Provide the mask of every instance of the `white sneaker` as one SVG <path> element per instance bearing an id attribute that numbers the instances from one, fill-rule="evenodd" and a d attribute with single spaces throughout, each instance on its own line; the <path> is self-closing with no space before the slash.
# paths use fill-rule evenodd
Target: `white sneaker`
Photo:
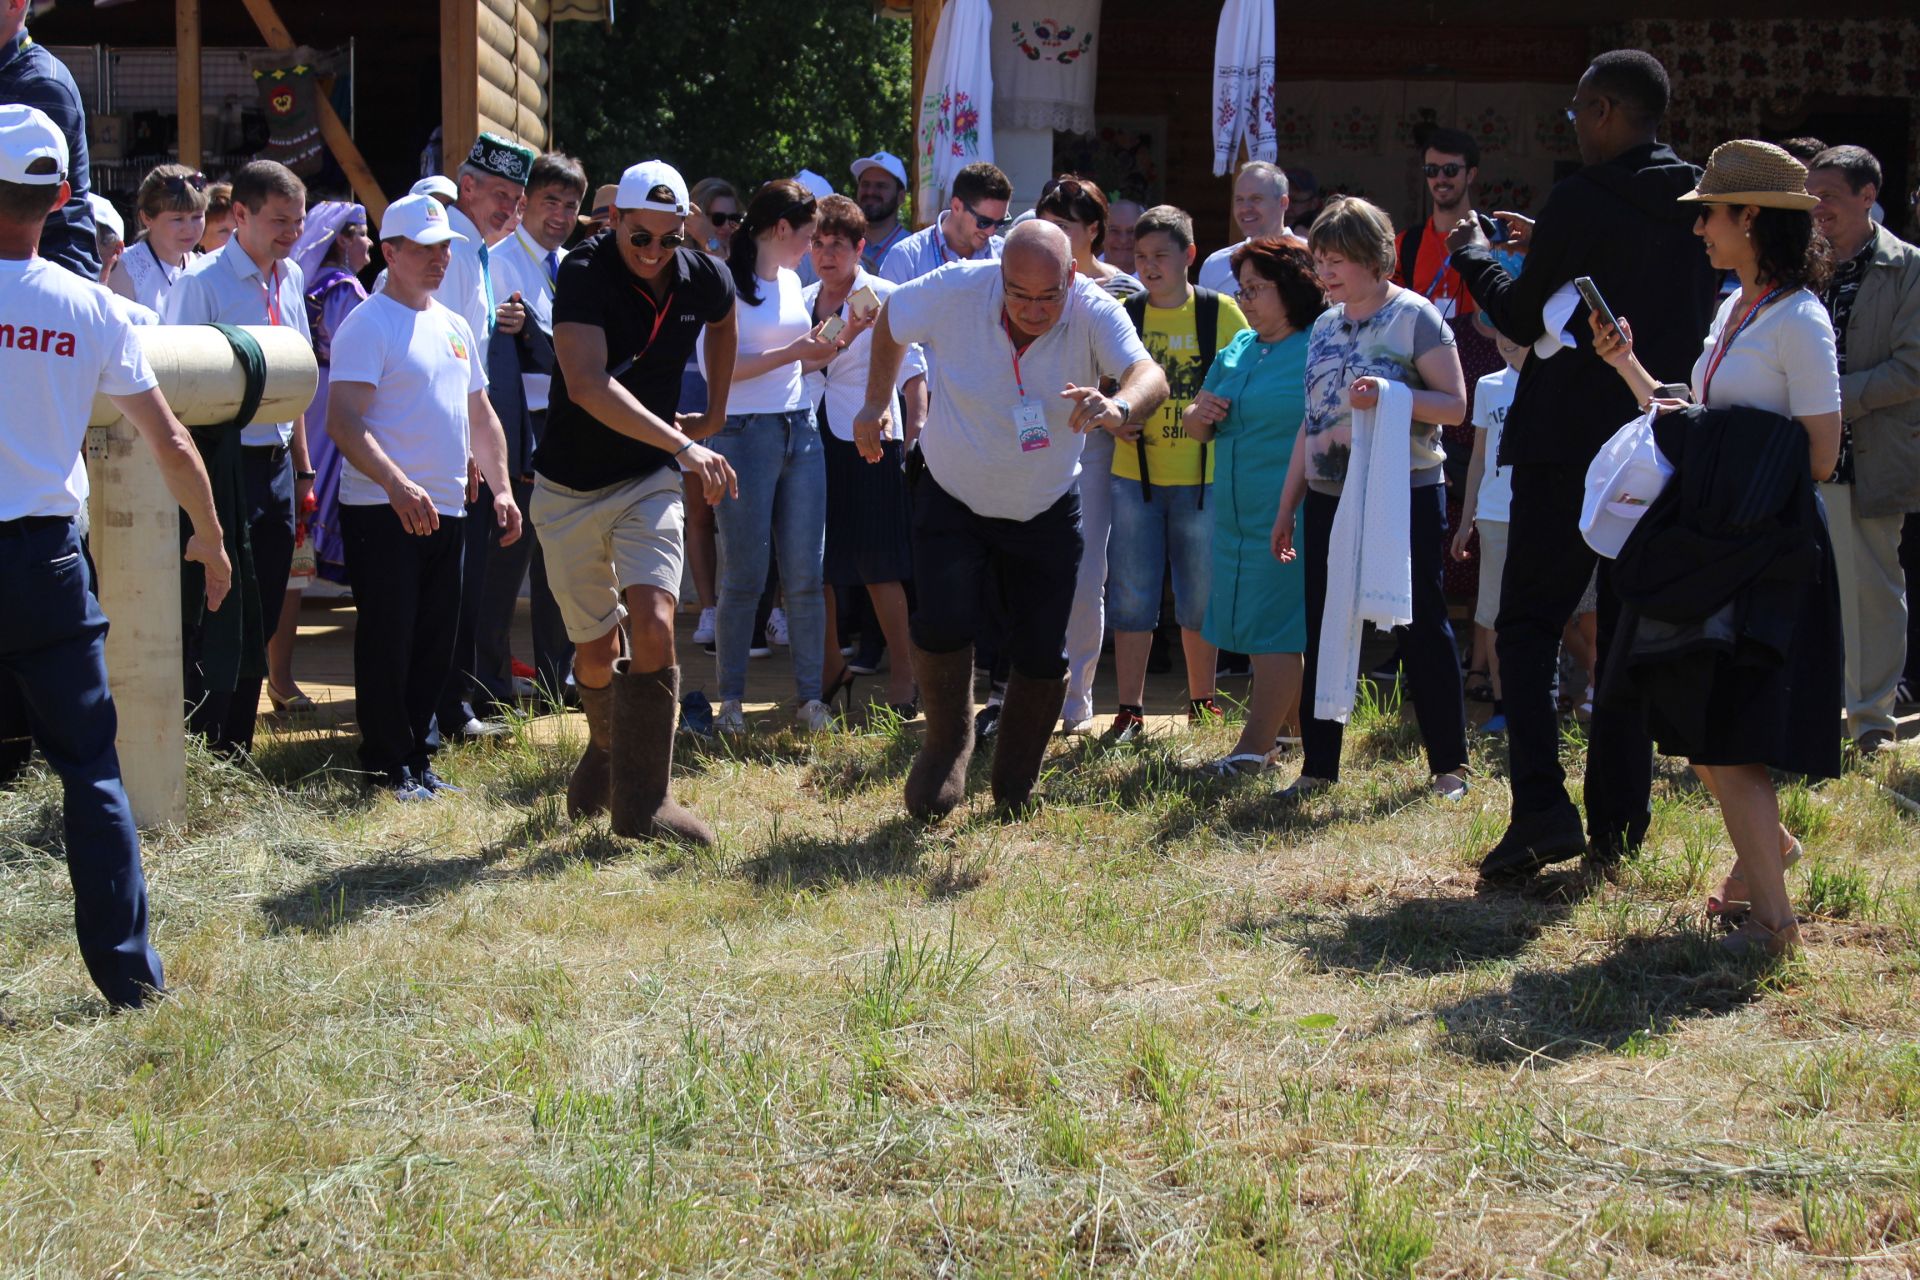
<path id="1" fill-rule="evenodd" d="M 702 609 L 692 638 L 694 644 L 707 645 L 714 643 L 716 632 L 716 610 L 710 606 Z"/>
<path id="2" fill-rule="evenodd" d="M 1084 717 L 1063 717 L 1060 727 L 1060 732 L 1067 736 L 1080 736 L 1092 734 L 1094 727 L 1094 717 L 1089 715 Z"/>
<path id="3" fill-rule="evenodd" d="M 833 712 L 825 703 L 817 699 L 806 701 L 797 711 L 795 717 L 796 727 L 807 733 L 819 733 L 829 731 L 833 726 Z"/>
<path id="4" fill-rule="evenodd" d="M 770 612 L 766 630 L 769 643 L 777 647 L 788 647 L 790 642 L 789 629 L 786 614 L 782 608 L 776 606 Z"/>
<path id="5" fill-rule="evenodd" d="M 714 730 L 721 733 L 742 734 L 746 732 L 746 724 L 741 703 L 738 699 L 729 699 L 723 701 L 714 717 L 713 724 Z"/>

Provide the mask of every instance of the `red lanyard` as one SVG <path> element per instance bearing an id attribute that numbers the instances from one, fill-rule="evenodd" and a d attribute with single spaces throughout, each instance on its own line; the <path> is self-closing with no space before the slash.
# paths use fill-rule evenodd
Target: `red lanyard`
<path id="1" fill-rule="evenodd" d="M 1021 348 L 1013 333 L 1012 327 L 1003 307 L 1003 328 L 1007 335 L 1013 351 L 1012 364 L 1017 387 L 1022 402 L 1026 399 L 1020 364 L 1021 360 Z"/>
<path id="2" fill-rule="evenodd" d="M 642 298 L 655 307 L 656 314 L 647 340 L 639 352 L 634 355 L 633 363 L 643 358 L 654 343 L 666 319 L 671 312 L 674 295 L 674 291 L 670 290 L 664 301 L 656 304 L 644 288 L 636 284 L 631 286 Z"/>
<path id="3" fill-rule="evenodd" d="M 1702 403 L 1709 403 L 1711 384 L 1715 373 L 1734 342 L 1751 323 L 1761 309 L 1785 292 L 1784 288 L 1776 287 L 1756 301 L 1739 323 L 1730 333 L 1724 333 L 1710 361 L 1704 377 L 1701 392 Z"/>
<path id="4" fill-rule="evenodd" d="M 278 283 L 278 266 L 275 262 L 263 284 L 269 326 L 279 326 L 283 324 L 282 312 L 280 307 Z"/>

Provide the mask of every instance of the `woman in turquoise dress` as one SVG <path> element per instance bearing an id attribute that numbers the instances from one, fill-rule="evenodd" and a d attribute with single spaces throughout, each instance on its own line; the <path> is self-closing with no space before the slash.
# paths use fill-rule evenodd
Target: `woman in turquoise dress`
<path id="1" fill-rule="evenodd" d="M 1309 328 L 1326 307 L 1309 254 L 1278 239 L 1260 239 L 1244 245 L 1232 256 L 1240 305 L 1249 324 L 1216 359 L 1182 422 L 1193 439 L 1213 442 L 1215 465 L 1213 490 L 1212 583 L 1203 630 L 1207 642 L 1252 656 L 1254 678 L 1244 729 L 1232 752 L 1206 767 L 1222 777 L 1257 773 L 1270 766 L 1278 733 L 1299 695 L 1306 635 L 1303 564 L 1296 556 L 1284 562 L 1274 556 L 1271 537 L 1294 444 L 1304 416 L 1304 378 Z"/>

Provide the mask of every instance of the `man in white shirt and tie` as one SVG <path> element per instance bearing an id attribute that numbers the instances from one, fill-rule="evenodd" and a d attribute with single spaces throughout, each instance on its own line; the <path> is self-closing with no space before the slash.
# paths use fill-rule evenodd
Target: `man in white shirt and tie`
<path id="1" fill-rule="evenodd" d="M 510 300 L 510 291 L 496 287 L 492 268 L 503 255 L 514 251 L 507 241 L 515 229 L 536 154 L 533 149 L 493 133 L 479 134 L 456 176 L 458 195 L 447 211 L 451 228 L 465 239 L 453 241 L 450 265 L 433 298 L 465 318 L 484 359 L 495 334 L 516 335 L 525 323 L 525 305 Z M 494 524 L 487 517 L 493 497 L 483 484 L 468 511 L 460 616 L 456 632 L 454 666 L 436 716 L 441 742 L 505 737 L 505 725 L 476 716 L 471 700 L 478 668 L 476 634 Z M 519 389 L 506 378 L 507 387 L 489 386 L 489 399 L 504 422 L 510 415 L 517 421 L 519 405 L 509 404 L 509 414 L 500 414 L 500 393 L 507 390 L 517 402 Z"/>
<path id="2" fill-rule="evenodd" d="M 555 284 L 566 241 L 575 228 L 588 183 L 580 163 L 571 156 L 549 151 L 535 159 L 530 172 L 524 216 L 512 234 L 491 252 L 489 267 L 495 290 L 503 298 L 521 300 L 527 319 L 516 335 L 496 334 L 493 364 L 516 364 L 523 404 L 508 406 L 509 394 L 495 382 L 494 404 L 506 430 L 515 504 L 528 511 L 533 481 L 532 456 L 544 432 L 554 357 L 552 337 Z M 476 628 L 476 680 L 496 704 L 513 701 L 511 630 L 521 581 L 530 579 L 534 666 L 539 699 L 558 703 L 565 695 L 573 648 L 547 580 L 545 562 L 536 537 L 524 537 L 510 547 L 497 544 L 489 548 Z"/>
<path id="3" fill-rule="evenodd" d="M 272 637 L 290 574 L 295 538 L 295 515 L 314 483 L 304 414 L 288 423 L 248 425 L 239 436 L 246 482 L 245 510 L 235 514 L 246 526 L 254 567 L 252 588 L 258 592 L 262 635 L 257 656 L 243 633 L 236 672 L 230 665 L 235 646 L 208 642 L 216 627 L 240 625 L 230 618 L 199 617 L 182 627 L 189 726 L 220 752 L 250 751 L 265 670 L 264 642 Z M 260 159 L 244 166 L 233 178 L 234 233 L 222 249 L 194 261 L 169 293 L 162 318 L 165 324 L 273 325 L 292 328 L 310 343 L 302 272 L 290 256 L 304 225 L 306 191 L 300 179 L 280 163 Z"/>

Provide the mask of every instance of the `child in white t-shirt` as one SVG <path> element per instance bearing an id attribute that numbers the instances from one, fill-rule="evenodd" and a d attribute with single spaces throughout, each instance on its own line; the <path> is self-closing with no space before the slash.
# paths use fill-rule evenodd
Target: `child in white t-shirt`
<path id="1" fill-rule="evenodd" d="M 1511 494 L 1510 469 L 1497 464 L 1503 427 L 1528 350 L 1493 329 L 1483 311 L 1475 314 L 1475 324 L 1493 339 L 1508 367 L 1478 379 L 1473 399 L 1474 445 L 1467 476 L 1461 523 L 1453 538 L 1452 553 L 1457 560 L 1468 559 L 1468 543 L 1476 527 L 1479 532 L 1479 569 L 1472 670 L 1468 681 L 1471 689 L 1473 674 L 1485 673 L 1494 712 L 1484 727 L 1491 734 L 1505 731 L 1498 660 L 1494 642 L 1507 547 Z"/>

